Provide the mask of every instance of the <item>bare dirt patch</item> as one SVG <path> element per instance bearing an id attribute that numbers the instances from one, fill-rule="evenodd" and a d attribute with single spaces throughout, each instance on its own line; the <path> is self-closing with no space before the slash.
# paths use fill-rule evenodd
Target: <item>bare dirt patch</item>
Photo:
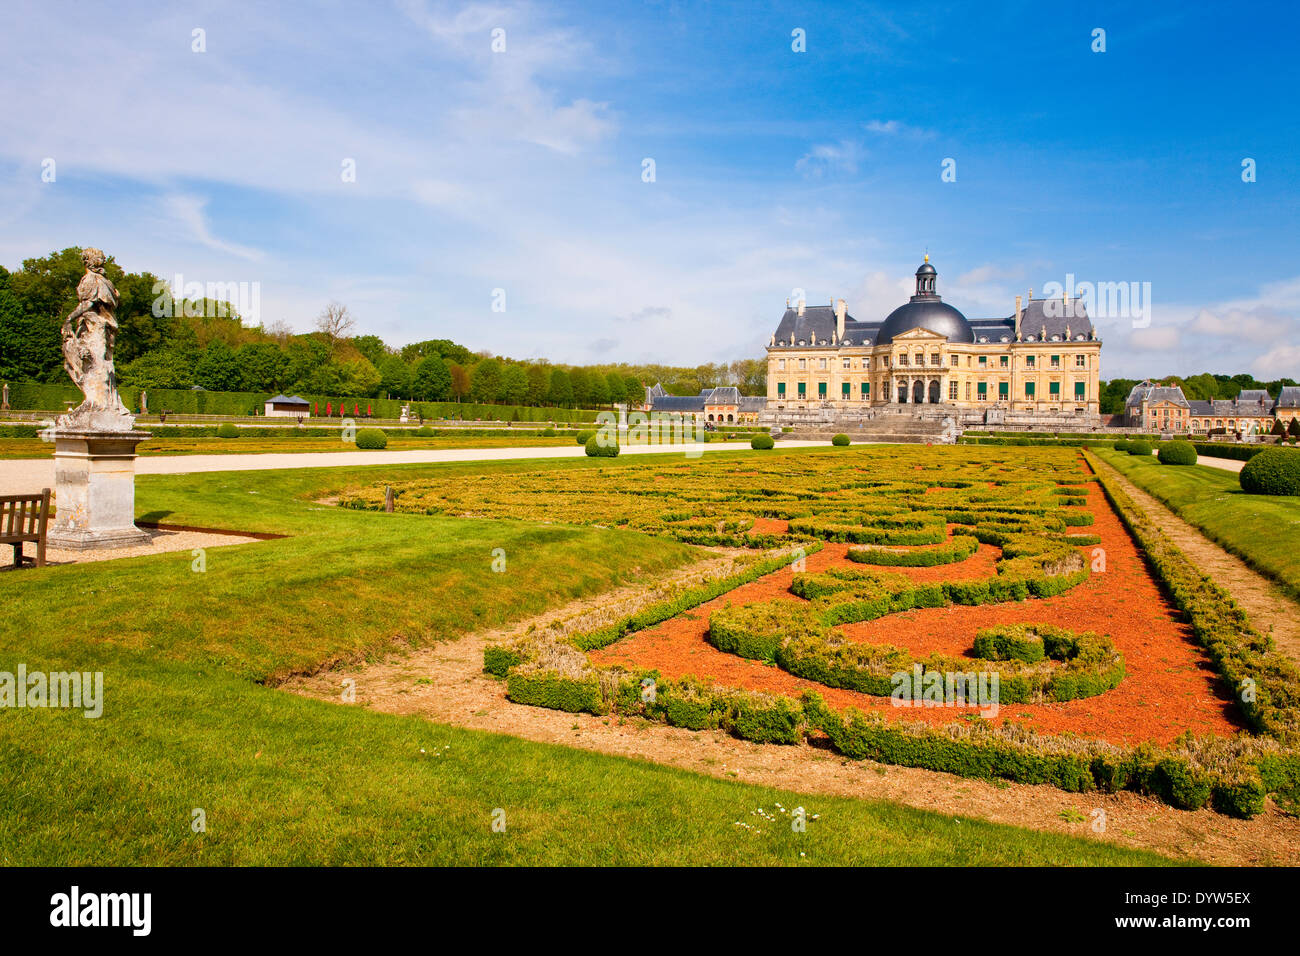
<path id="1" fill-rule="evenodd" d="M 46 564 L 55 566 L 95 562 L 198 549 L 205 549 L 257 542 L 262 538 L 230 533 L 222 533 L 160 527 L 143 527 L 139 529 L 150 537 L 146 543 L 130 547 L 100 550 L 70 550 L 46 547 Z M 24 546 L 24 555 L 30 559 L 35 553 L 35 545 L 27 542 Z M 8 562 L 8 548 L 0 560 Z"/>

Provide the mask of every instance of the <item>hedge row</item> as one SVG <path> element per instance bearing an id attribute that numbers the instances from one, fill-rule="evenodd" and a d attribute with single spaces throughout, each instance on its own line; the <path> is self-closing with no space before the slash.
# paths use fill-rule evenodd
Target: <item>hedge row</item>
<path id="1" fill-rule="evenodd" d="M 301 395 L 306 401 L 318 404 L 322 413 L 329 402 L 337 410 L 341 401 L 348 410 L 358 405 L 363 411 L 372 407 L 377 417 L 398 419 L 403 405 L 409 405 L 413 414 L 421 410 L 426 418 L 446 418 L 525 421 L 589 422 L 596 419 L 596 410 L 447 402 L 410 402 L 402 400 L 330 395 Z M 164 409 L 171 413 L 240 416 L 260 415 L 271 392 L 232 392 L 182 389 L 147 389 L 147 398 L 150 412 L 155 414 Z M 26 382 L 10 383 L 10 406 L 16 410 L 63 411 L 69 401 L 76 407 L 84 398 L 77 386 Z M 134 386 L 121 386 L 118 391 L 124 403 L 132 410 L 138 410 L 141 389 Z"/>
<path id="2" fill-rule="evenodd" d="M 937 653 L 921 659 L 898 647 L 854 642 L 833 630 L 817 607 L 786 600 L 723 608 L 711 614 L 708 641 L 722 651 L 751 659 L 769 661 L 788 673 L 824 685 L 876 696 L 893 696 L 897 689 L 895 674 L 915 675 L 918 684 L 935 674 L 950 702 L 969 702 L 969 681 L 977 677 L 971 660 Z M 1037 628 L 1037 657 L 1032 660 L 1014 657 L 991 657 L 979 669 L 980 675 L 997 676 L 997 703 L 1024 703 L 1044 700 L 1065 701 L 1095 696 L 1115 688 L 1124 677 L 1124 664 L 1110 639 L 1093 633 L 1078 634 L 1045 626 Z M 988 633 L 975 650 L 999 649 L 995 636 Z M 1042 664 L 1044 656 L 1064 664 L 1059 668 Z M 957 677 L 962 681 L 959 696 L 953 696 Z M 913 697 L 921 691 L 918 685 L 910 692 Z"/>
<path id="3" fill-rule="evenodd" d="M 954 534 L 950 540 L 938 546 L 903 552 L 874 548 L 850 548 L 847 552 L 848 559 L 860 563 L 881 566 L 929 567 L 960 562 L 974 555 L 979 545 L 978 539 L 971 535 Z"/>

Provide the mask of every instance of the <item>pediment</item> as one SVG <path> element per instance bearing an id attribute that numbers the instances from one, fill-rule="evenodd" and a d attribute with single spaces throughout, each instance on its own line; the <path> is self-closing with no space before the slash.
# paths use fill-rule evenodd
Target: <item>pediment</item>
<path id="1" fill-rule="evenodd" d="M 947 336 L 932 331 L 924 328 L 918 327 L 897 334 L 893 336 L 893 342 L 896 343 L 902 341 L 946 341 Z"/>

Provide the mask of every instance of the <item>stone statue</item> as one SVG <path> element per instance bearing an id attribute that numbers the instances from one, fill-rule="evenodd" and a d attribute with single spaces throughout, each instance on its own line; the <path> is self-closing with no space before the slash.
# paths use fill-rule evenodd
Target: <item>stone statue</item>
<path id="1" fill-rule="evenodd" d="M 100 249 L 86 248 L 81 253 L 87 270 L 77 286 L 78 304 L 62 326 L 64 365 L 71 379 L 83 392 L 85 399 L 80 406 L 58 419 L 57 428 L 76 431 L 130 431 L 135 421 L 118 396 L 113 356 L 116 332 L 118 328 L 115 311 L 119 301 L 117 291 L 104 273 L 105 255 Z"/>
<path id="2" fill-rule="evenodd" d="M 9 410 L 10 406 L 10 391 L 8 383 L 4 383 L 3 388 L 2 397 L 0 397 L 0 410 Z"/>

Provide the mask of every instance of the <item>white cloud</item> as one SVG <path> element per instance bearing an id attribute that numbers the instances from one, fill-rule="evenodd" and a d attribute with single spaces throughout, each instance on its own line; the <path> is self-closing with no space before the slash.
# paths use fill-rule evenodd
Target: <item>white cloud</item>
<path id="1" fill-rule="evenodd" d="M 808 178 L 819 178 L 828 174 L 856 174 L 859 164 L 866 156 L 865 150 L 857 143 L 850 140 L 842 140 L 837 143 L 816 144 L 795 163 L 795 169 Z"/>

